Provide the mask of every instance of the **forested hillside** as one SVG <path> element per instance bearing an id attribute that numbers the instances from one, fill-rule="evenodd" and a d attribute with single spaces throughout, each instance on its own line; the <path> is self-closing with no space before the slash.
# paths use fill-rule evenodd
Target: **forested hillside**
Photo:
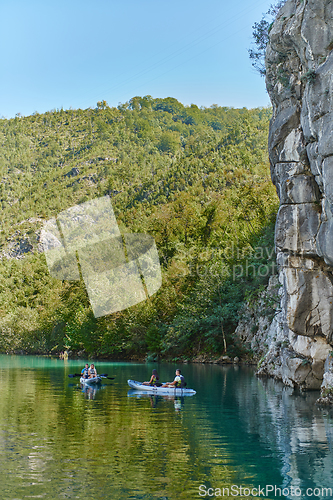
<path id="1" fill-rule="evenodd" d="M 0 121 L 1 216 L 0 307 L 0 352 L 22 351 L 28 352 L 56 353 L 64 349 L 100 356 L 127 357 L 149 353 L 169 358 L 189 359 L 201 352 L 213 355 L 237 353 L 240 347 L 234 344 L 233 334 L 244 298 L 254 296 L 268 280 L 270 272 L 264 270 L 273 260 L 273 226 L 277 203 L 276 191 L 270 182 L 267 143 L 270 109 L 236 109 L 213 106 L 201 109 L 194 105 L 186 107 L 173 98 L 157 99 L 147 96 L 134 98 L 116 108 L 109 107 L 105 101 L 97 103 L 96 109 L 58 110 Z M 66 208 L 106 194 L 110 196 L 121 232 L 147 232 L 154 236 L 159 252 L 163 278 L 162 288 L 151 299 L 119 313 L 95 319 L 91 310 L 83 282 L 58 281 L 50 276 L 39 243 L 40 230 L 44 222 Z"/>

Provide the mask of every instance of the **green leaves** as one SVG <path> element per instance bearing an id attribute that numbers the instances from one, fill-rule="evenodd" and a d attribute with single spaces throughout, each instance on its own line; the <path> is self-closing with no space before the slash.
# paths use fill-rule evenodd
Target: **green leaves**
<path id="1" fill-rule="evenodd" d="M 175 154 L 179 147 L 180 143 L 178 134 L 174 132 L 165 132 L 161 134 L 160 139 L 157 146 L 158 148 L 161 152 Z"/>
<path id="2" fill-rule="evenodd" d="M 258 72 L 261 76 L 265 76 L 266 72 L 265 63 L 265 59 L 266 49 L 269 39 L 269 33 L 273 27 L 274 21 L 281 7 L 285 4 L 286 0 L 279 0 L 275 2 L 275 4 L 270 6 L 270 8 L 263 16 L 261 20 L 253 25 L 253 39 L 255 47 L 248 50 L 249 56 L 252 61 L 252 65 Z M 266 16 L 270 16 L 270 21 L 267 21 Z"/>
<path id="3" fill-rule="evenodd" d="M 256 270 L 267 261 L 259 255 L 250 258 L 244 249 L 260 245 L 271 245 L 271 228 L 268 236 L 263 229 L 270 221 L 277 204 L 275 189 L 270 182 L 267 143 L 270 109 L 236 109 L 214 106 L 199 109 L 196 105 L 185 106 L 173 98 L 155 99 L 150 96 L 136 96 L 127 103 L 111 109 L 105 101 L 98 101 L 96 109 L 78 110 L 61 110 L 10 120 L 0 120 L 0 138 L 3 145 L 0 151 L 2 221 L 0 275 L 0 351 L 24 349 L 30 352 L 57 352 L 65 348 L 99 355 L 118 356 L 144 356 L 147 350 L 167 356 L 191 357 L 201 350 L 213 353 L 224 352 L 226 339 L 228 352 L 235 349 L 233 334 L 246 293 L 252 293 L 269 278 L 260 278 L 254 273 L 233 278 L 233 266 L 249 264 Z M 125 311 L 96 320 L 93 316 L 83 282 L 61 282 L 49 276 L 43 254 L 38 253 L 39 232 L 44 220 L 53 217 L 66 208 L 106 194 L 110 195 L 121 231 L 150 233 L 154 236 L 162 265 L 163 286 L 151 299 Z M 5 258 L 29 240 L 33 252 L 20 255 L 18 259 Z"/>

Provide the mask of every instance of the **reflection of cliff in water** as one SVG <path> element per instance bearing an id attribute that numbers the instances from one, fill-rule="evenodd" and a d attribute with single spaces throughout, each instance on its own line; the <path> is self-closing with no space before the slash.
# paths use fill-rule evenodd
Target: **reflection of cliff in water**
<path id="1" fill-rule="evenodd" d="M 284 478 L 284 487 L 319 488 L 332 486 L 333 476 L 332 460 L 333 426 L 333 413 L 326 410 L 321 410 L 314 405 L 318 396 L 317 392 L 300 393 L 271 379 L 259 379 L 248 377 L 246 385 L 240 383 L 236 395 L 241 417 L 250 433 L 258 436 L 258 440 L 272 447 L 274 444 L 280 450 L 283 463 L 282 474 Z"/>

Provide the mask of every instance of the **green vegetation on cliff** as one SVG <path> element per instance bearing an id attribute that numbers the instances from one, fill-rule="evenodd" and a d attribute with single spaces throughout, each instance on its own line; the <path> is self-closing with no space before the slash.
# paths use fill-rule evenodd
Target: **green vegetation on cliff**
<path id="1" fill-rule="evenodd" d="M 249 49 L 249 56 L 252 61 L 252 65 L 261 76 L 265 76 L 266 74 L 265 58 L 267 45 L 269 40 L 269 34 L 273 24 L 280 10 L 286 2 L 286 0 L 278 0 L 273 4 L 271 4 L 267 12 L 262 16 L 261 20 L 253 25 L 253 47 Z"/>
<path id="2" fill-rule="evenodd" d="M 232 336 L 244 298 L 255 293 L 268 280 L 272 258 L 274 213 L 277 208 L 277 198 L 269 176 L 267 140 L 270 109 L 237 109 L 214 106 L 201 109 L 194 105 L 186 107 L 173 98 L 157 99 L 147 96 L 132 98 L 129 103 L 111 109 L 105 101 L 97 103 L 96 109 L 60 110 L 0 121 L 1 216 L 0 307 L 0 351 L 23 350 L 29 352 L 57 352 L 66 348 L 91 354 L 118 357 L 149 352 L 169 357 L 191 357 L 200 352 L 215 354 L 236 352 Z M 151 299 L 125 311 L 98 319 L 93 316 L 83 282 L 61 282 L 49 276 L 44 255 L 38 251 L 38 239 L 43 222 L 69 207 L 106 194 L 110 195 L 120 229 L 127 232 L 144 232 L 154 235 L 162 266 L 163 286 Z"/>

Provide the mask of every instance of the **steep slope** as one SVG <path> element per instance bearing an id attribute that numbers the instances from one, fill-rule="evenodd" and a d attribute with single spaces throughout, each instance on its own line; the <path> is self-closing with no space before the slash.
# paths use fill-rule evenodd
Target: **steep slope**
<path id="1" fill-rule="evenodd" d="M 138 96 L 117 108 L 110 108 L 104 100 L 94 109 L 60 110 L 0 121 L 1 222 L 0 247 L 0 351 L 57 352 L 64 349 L 104 356 L 144 355 L 190 358 L 203 351 L 207 356 L 223 353 L 226 341 L 228 354 L 234 355 L 233 335 L 238 319 L 238 311 L 246 292 L 268 282 L 270 267 L 264 267 L 272 253 L 272 230 L 265 237 L 265 229 L 277 207 L 277 198 L 269 178 L 267 139 L 271 109 L 236 109 L 213 106 L 201 109 L 194 105 L 184 106 L 174 98 L 156 99 Z M 96 319 L 92 312 L 83 282 L 60 281 L 50 277 L 38 238 L 43 223 L 68 208 L 106 194 L 110 196 L 120 230 L 124 232 L 144 232 L 152 235 L 156 241 L 162 268 L 163 286 L 152 298 L 124 311 Z M 251 246 L 268 245 L 270 251 L 252 262 L 249 270 L 234 259 L 246 257 Z M 265 272 L 255 273 L 261 264 Z"/>

